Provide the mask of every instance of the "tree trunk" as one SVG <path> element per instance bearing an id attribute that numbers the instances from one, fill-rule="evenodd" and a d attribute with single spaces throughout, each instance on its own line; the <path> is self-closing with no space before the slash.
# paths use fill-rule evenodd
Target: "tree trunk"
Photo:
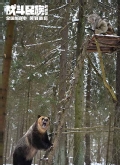
<path id="1" fill-rule="evenodd" d="M 87 81 L 87 86 L 86 91 L 87 89 L 86 96 L 86 104 L 85 119 L 85 123 L 86 127 L 90 127 L 90 116 L 89 112 L 90 108 L 90 96 L 91 82 L 91 66 L 89 60 L 88 62 L 88 66 Z M 90 157 L 90 133 L 86 133 L 85 136 L 86 149 L 85 152 L 85 161 L 86 165 L 90 165 L 91 164 Z"/>
<path id="2" fill-rule="evenodd" d="M 7 123 L 6 124 L 6 129 L 5 134 L 4 138 L 5 136 L 4 147 L 4 162 L 2 162 L 6 165 L 7 161 L 6 162 L 7 158 L 6 160 L 7 154 L 8 145 L 9 143 L 8 144 L 9 138 L 8 139 L 9 136 L 9 123 L 10 125 L 9 121 L 9 119 Z"/>
<path id="3" fill-rule="evenodd" d="M 67 60 L 68 44 L 68 30 L 67 21 L 69 17 L 68 18 L 69 11 L 68 13 L 69 9 L 67 8 L 66 7 L 66 12 L 64 14 L 64 18 L 62 22 L 62 27 L 63 27 L 61 31 L 62 42 L 61 43 L 61 48 L 62 52 L 61 50 L 60 63 L 60 67 L 59 84 L 59 101 L 61 102 L 62 99 L 65 99 L 66 85 L 67 66 Z M 66 165 L 67 155 L 66 142 L 67 138 L 66 140 L 66 134 L 64 134 L 63 136 L 62 134 L 60 141 L 59 140 L 59 145 L 57 149 L 57 151 L 55 155 L 55 164 L 62 165 Z M 62 107 L 63 110 L 64 108 L 65 110 L 65 104 L 61 103 L 60 102 L 58 109 L 60 112 Z M 63 131 L 65 131 L 65 122 L 64 124 Z"/>
<path id="4" fill-rule="evenodd" d="M 114 124 L 114 128 L 115 127 L 114 131 L 113 144 L 113 154 L 114 164 L 116 165 L 120 165 L 120 130 L 119 131 L 120 128 L 120 50 L 119 52 L 118 50 L 117 55 L 116 70 L 116 86 L 117 102 L 115 108 Z M 118 0 L 118 36 L 120 36 L 120 1 Z M 117 129 L 115 128 L 119 128 Z"/>
<path id="5" fill-rule="evenodd" d="M 100 136 L 98 136 L 97 141 L 98 145 L 97 146 L 97 163 L 101 163 L 101 159 L 100 146 L 101 146 L 100 143 Z"/>
<path id="6" fill-rule="evenodd" d="M 84 82 L 83 84 L 84 78 L 84 68 L 82 65 L 82 69 L 78 70 L 79 72 L 76 84 L 75 91 L 75 128 L 79 128 L 82 127 L 83 119 L 84 102 Z M 78 57 L 80 56 L 80 48 L 82 45 L 84 34 L 84 0 L 80 0 L 79 7 L 79 12 L 78 17 L 79 21 L 78 24 L 77 41 L 77 47 L 76 58 L 78 61 Z M 84 164 L 83 141 L 83 136 L 81 134 L 75 133 L 74 136 L 74 164 L 77 165 L 82 165 Z M 81 59 L 82 61 L 84 60 L 82 59 Z"/>
<path id="7" fill-rule="evenodd" d="M 65 109 L 66 105 L 64 100 L 66 96 L 65 94 L 66 92 L 66 85 L 67 67 L 67 61 L 68 43 L 68 27 L 67 23 L 69 16 L 69 10 L 70 9 L 66 8 L 65 13 L 63 15 L 62 27 L 63 27 L 61 31 L 60 32 L 62 38 L 61 45 L 61 49 L 60 62 L 60 66 L 59 83 L 59 97 L 58 114 L 59 117 L 58 122 L 57 134 L 55 138 L 52 152 L 48 155 L 48 164 L 51 165 L 53 164 L 52 161 L 53 156 L 55 155 L 54 162 L 54 164 L 62 165 L 66 165 L 67 150 L 66 149 L 66 135 L 64 135 L 63 136 L 62 131 L 65 131 Z"/>
<path id="8" fill-rule="evenodd" d="M 3 65 L 2 72 L 2 83 L 0 87 L 0 164 L 2 165 L 3 163 L 3 156 L 4 140 L 5 124 L 6 109 L 7 95 L 8 88 L 9 76 L 11 60 L 12 49 L 13 39 L 14 23 L 14 21 L 8 21 L 7 24 L 6 38 L 5 42 L 4 53 Z M 11 0 L 9 5 L 16 4 L 16 0 Z"/>

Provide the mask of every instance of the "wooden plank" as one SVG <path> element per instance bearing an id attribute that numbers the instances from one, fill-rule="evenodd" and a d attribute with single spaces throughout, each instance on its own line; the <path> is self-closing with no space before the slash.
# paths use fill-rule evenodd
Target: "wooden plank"
<path id="1" fill-rule="evenodd" d="M 95 42 L 95 40 L 97 40 L 100 46 L 100 48 L 102 52 L 107 52 L 105 53 L 110 52 L 112 52 L 118 50 L 116 49 L 120 49 L 120 36 L 101 35 L 94 35 L 90 40 L 88 44 L 88 46 L 87 51 L 90 52 L 97 52 L 97 48 Z"/>

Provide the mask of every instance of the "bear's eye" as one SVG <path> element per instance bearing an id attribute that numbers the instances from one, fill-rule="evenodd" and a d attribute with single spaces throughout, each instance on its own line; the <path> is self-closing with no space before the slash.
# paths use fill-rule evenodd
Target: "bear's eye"
<path id="1" fill-rule="evenodd" d="M 41 119 L 44 120 L 44 118 Z"/>

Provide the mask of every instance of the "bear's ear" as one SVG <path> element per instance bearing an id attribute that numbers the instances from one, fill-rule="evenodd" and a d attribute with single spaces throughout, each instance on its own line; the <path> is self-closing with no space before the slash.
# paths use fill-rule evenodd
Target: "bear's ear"
<path id="1" fill-rule="evenodd" d="M 47 118 L 50 120 L 50 117 Z"/>
<path id="2" fill-rule="evenodd" d="M 42 115 L 38 115 L 38 118 L 42 117 L 40 116 Z"/>

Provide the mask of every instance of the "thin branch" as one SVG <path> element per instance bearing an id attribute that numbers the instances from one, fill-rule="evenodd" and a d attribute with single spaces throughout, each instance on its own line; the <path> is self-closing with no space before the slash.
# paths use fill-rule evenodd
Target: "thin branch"
<path id="1" fill-rule="evenodd" d="M 83 134 L 89 133 L 102 132 L 109 132 L 109 130 L 97 130 L 95 131 L 73 131 L 67 132 L 63 132 L 61 133 L 65 134 L 78 133 L 85 133 Z M 113 132 L 112 130 L 111 132 Z"/>
<path id="2" fill-rule="evenodd" d="M 98 125 L 99 126 L 88 127 L 76 128 L 68 128 L 65 130 L 77 130 L 75 131 L 82 130 L 87 130 L 91 129 L 104 128 L 108 128 L 108 126 L 104 126 Z"/>

